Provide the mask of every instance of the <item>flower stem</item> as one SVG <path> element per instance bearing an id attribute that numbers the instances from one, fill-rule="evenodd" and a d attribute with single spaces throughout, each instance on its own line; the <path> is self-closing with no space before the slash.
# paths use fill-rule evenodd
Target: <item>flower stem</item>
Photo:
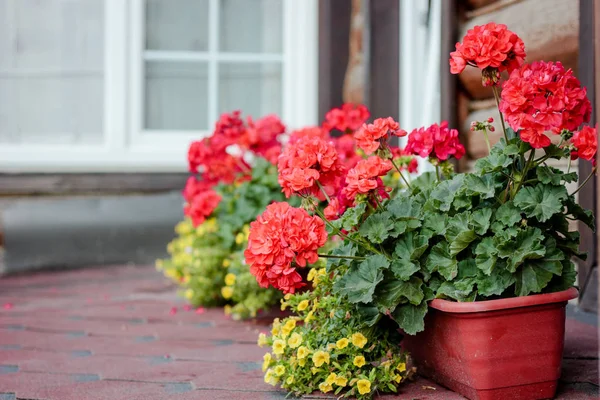
<path id="1" fill-rule="evenodd" d="M 319 188 L 324 195 L 328 203 L 332 202 L 331 201 L 330 198 L 326 192 L 324 188 L 318 180 L 315 180 L 316 183 Z"/>
<path id="2" fill-rule="evenodd" d="M 572 160 L 569 156 L 568 168 L 567 171 L 567 175 L 570 171 L 570 169 L 572 164 Z"/>
<path id="3" fill-rule="evenodd" d="M 578 191 L 582 189 L 596 172 L 597 171 L 597 167 L 594 167 L 591 172 L 585 180 L 571 195 L 575 195 Z"/>
<path id="4" fill-rule="evenodd" d="M 436 175 L 438 182 L 441 182 L 441 178 L 439 165 L 436 165 L 435 167 L 436 171 Z"/>
<path id="5" fill-rule="evenodd" d="M 392 164 L 395 168 L 406 185 L 410 190 L 411 186 L 410 184 L 403 175 L 402 171 L 401 170 L 394 161 L 392 157 L 391 156 L 390 160 Z"/>
<path id="6" fill-rule="evenodd" d="M 336 255 L 334 255 L 318 254 L 319 257 L 326 258 L 336 258 L 340 259 L 359 260 L 364 260 L 367 258 L 363 257 L 354 256 Z"/>
<path id="7" fill-rule="evenodd" d="M 500 102 L 497 86 L 492 86 L 492 91 L 493 89 L 494 96 L 499 113 L 501 123 L 504 136 L 505 139 L 508 144 L 508 137 L 506 132 L 506 128 L 504 118 L 499 106 Z"/>
<path id="8" fill-rule="evenodd" d="M 488 150 L 488 155 L 491 151 L 491 148 L 489 139 L 488 135 L 487 130 L 485 127 L 483 130 L 484 137 Z"/>

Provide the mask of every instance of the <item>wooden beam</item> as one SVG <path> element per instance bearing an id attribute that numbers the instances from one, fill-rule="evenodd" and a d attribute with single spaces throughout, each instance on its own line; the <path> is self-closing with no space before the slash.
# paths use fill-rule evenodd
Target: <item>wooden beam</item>
<path id="1" fill-rule="evenodd" d="M 57 195 L 97 194 L 98 193 L 108 194 L 141 193 L 151 193 L 178 190 L 182 190 L 189 175 L 185 173 L 125 173 L 121 174 L 97 173 L 95 174 L 0 174 L 0 196 Z"/>
<path id="2" fill-rule="evenodd" d="M 579 21 L 579 78 L 587 90 L 587 94 L 595 111 L 598 99 L 596 95 L 598 89 L 595 83 L 596 66 L 595 57 L 596 48 L 600 39 L 594 37 L 594 17 L 595 11 L 594 0 L 580 0 Z M 597 267 L 598 251 L 596 234 L 580 222 L 579 229 L 581 236 L 581 250 L 588 253 L 587 261 L 579 263 L 579 288 L 590 288 L 587 282 L 593 268 Z M 580 190 L 578 198 L 581 207 L 592 210 L 597 215 L 598 180 L 596 176 L 593 176 L 584 188 Z M 579 179 L 580 185 L 592 171 L 591 163 L 581 162 L 579 166 Z M 598 120 L 598 113 L 593 110 L 590 124 L 594 125 Z M 598 220 L 596 220 L 596 231 L 598 231 Z M 585 290 L 580 294 L 585 296 Z"/>
<path id="3" fill-rule="evenodd" d="M 400 84 L 399 79 L 400 13 L 398 0 L 370 0 L 369 4 L 368 17 L 370 30 L 369 31 L 369 77 L 367 86 L 368 100 L 367 105 L 371 112 L 372 118 L 385 117 L 391 116 L 398 121 L 399 111 Z"/>
<path id="4" fill-rule="evenodd" d="M 347 0 L 319 0 L 319 22 L 318 83 L 318 110 L 320 121 L 324 119 L 325 113 L 333 107 L 340 106 L 343 101 L 343 91 L 344 81 L 349 55 L 349 40 L 351 17 L 351 2 Z"/>
<path id="5" fill-rule="evenodd" d="M 457 40 L 458 28 L 458 13 L 456 0 L 443 0 L 441 12 L 441 31 L 442 37 L 441 44 L 440 77 L 441 109 L 441 120 L 447 120 L 451 128 L 458 128 L 457 113 L 457 76 L 450 73 L 449 58 L 450 52 L 454 51 Z"/>

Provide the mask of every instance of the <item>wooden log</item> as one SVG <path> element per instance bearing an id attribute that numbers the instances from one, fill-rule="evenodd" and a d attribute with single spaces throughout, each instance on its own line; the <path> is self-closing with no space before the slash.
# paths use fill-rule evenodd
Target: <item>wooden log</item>
<path id="1" fill-rule="evenodd" d="M 498 23 L 506 24 L 510 30 L 514 31 L 524 42 L 527 55 L 526 61 L 530 62 L 539 60 L 554 61 L 561 61 L 566 68 L 571 68 L 577 73 L 577 64 L 579 41 L 579 11 L 574 1 L 556 0 L 524 0 L 470 20 L 461 27 L 460 40 L 466 34 L 467 30 L 476 25 L 482 25 L 492 21 Z M 493 96 L 491 88 L 481 86 L 481 74 L 478 69 L 468 66 L 459 78 L 462 84 L 472 98 L 477 99 L 483 99 Z"/>

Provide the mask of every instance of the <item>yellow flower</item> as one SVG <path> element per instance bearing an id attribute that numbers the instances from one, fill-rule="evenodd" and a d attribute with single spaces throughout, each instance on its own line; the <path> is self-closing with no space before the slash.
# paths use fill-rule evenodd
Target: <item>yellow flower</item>
<path id="1" fill-rule="evenodd" d="M 298 364 L 299 366 L 304 367 L 306 364 L 306 359 L 300 359 L 299 361 L 298 359 Z"/>
<path id="2" fill-rule="evenodd" d="M 258 340 L 257 344 L 258 344 L 259 347 L 263 347 L 268 344 L 266 335 L 263 333 L 259 333 Z"/>
<path id="3" fill-rule="evenodd" d="M 397 368 L 399 372 L 403 372 L 406 371 L 406 364 L 404 363 L 400 363 Z"/>
<path id="4" fill-rule="evenodd" d="M 285 372 L 285 367 L 282 365 L 278 365 L 273 369 L 274 373 L 278 376 L 282 376 Z"/>
<path id="5" fill-rule="evenodd" d="M 310 353 L 308 349 L 304 346 L 302 346 L 298 348 L 297 353 L 297 358 L 299 359 L 303 359 Z"/>
<path id="6" fill-rule="evenodd" d="M 185 220 L 180 222 L 175 226 L 175 232 L 180 235 L 185 235 L 190 233 L 194 230 L 193 229 L 188 219 Z"/>
<path id="7" fill-rule="evenodd" d="M 285 324 L 284 326 L 289 329 L 292 330 L 295 328 L 297 323 L 295 319 L 288 319 Z"/>
<path id="8" fill-rule="evenodd" d="M 306 323 L 310 322 L 313 318 L 313 314 L 314 314 L 312 310 L 307 314 L 307 315 L 304 320 L 304 323 Z"/>
<path id="9" fill-rule="evenodd" d="M 400 383 L 402 379 L 402 376 L 400 375 L 395 375 L 393 378 L 393 379 L 396 383 Z"/>
<path id="10" fill-rule="evenodd" d="M 314 375 L 320 371 L 320 369 L 315 367 L 312 367 L 311 370 L 312 375 Z"/>
<path id="11" fill-rule="evenodd" d="M 235 240 L 236 244 L 238 244 L 238 245 L 243 243 L 245 239 L 245 235 L 241 232 L 237 234 Z"/>
<path id="12" fill-rule="evenodd" d="M 294 378 L 293 376 L 289 376 L 286 380 L 286 384 L 289 385 L 293 384 L 294 382 Z"/>
<path id="13" fill-rule="evenodd" d="M 227 315 L 231 315 L 233 310 L 232 311 L 232 307 L 229 305 L 225 305 L 224 308 L 224 314 Z"/>
<path id="14" fill-rule="evenodd" d="M 233 295 L 233 288 L 228 286 L 226 286 L 221 288 L 221 293 L 224 299 L 230 299 Z"/>
<path id="15" fill-rule="evenodd" d="M 367 339 L 363 334 L 359 332 L 360 333 L 354 333 L 352 336 L 352 344 L 359 348 L 363 348 L 366 344 L 367 343 Z"/>
<path id="16" fill-rule="evenodd" d="M 185 291 L 185 298 L 189 300 L 193 299 L 194 293 L 193 289 L 190 288 Z"/>
<path id="17" fill-rule="evenodd" d="M 323 392 L 324 393 L 326 393 L 332 390 L 333 388 L 331 385 L 326 383 L 327 382 L 323 382 L 319 384 L 319 390 Z"/>
<path id="18" fill-rule="evenodd" d="M 346 338 L 342 338 L 336 342 L 336 347 L 339 349 L 343 349 L 347 347 L 349 343 L 349 340 Z"/>
<path id="19" fill-rule="evenodd" d="M 371 388 L 371 383 L 369 380 L 365 379 L 361 379 L 357 381 L 357 385 L 358 391 L 360 394 L 365 394 L 370 392 Z"/>
<path id="20" fill-rule="evenodd" d="M 283 354 L 286 346 L 286 344 L 284 340 L 278 339 L 273 342 L 273 353 L 279 355 Z"/>
<path id="21" fill-rule="evenodd" d="M 317 309 L 319 305 L 319 303 L 315 298 L 312 309 L 313 311 Z"/>
<path id="22" fill-rule="evenodd" d="M 226 285 L 228 286 L 232 286 L 235 284 L 236 280 L 236 275 L 232 273 L 228 273 L 225 277 L 224 280 Z"/>
<path id="23" fill-rule="evenodd" d="M 291 348 L 296 348 L 300 346 L 302 342 L 302 335 L 301 335 L 297 333 L 293 333 L 289 339 L 288 340 L 288 344 L 290 347 Z"/>
<path id="24" fill-rule="evenodd" d="M 311 268 L 308 274 L 307 279 L 308 281 L 312 281 L 315 276 L 316 276 L 317 270 L 315 268 Z"/>
<path id="25" fill-rule="evenodd" d="M 337 376 L 334 383 L 338 386 L 343 387 L 345 387 L 347 384 L 347 378 L 346 378 L 342 376 Z"/>
<path id="26" fill-rule="evenodd" d="M 336 348 L 336 345 L 332 343 L 329 343 L 327 346 L 327 350 L 331 350 L 330 351 Z"/>
<path id="27" fill-rule="evenodd" d="M 282 300 L 281 302 L 281 306 L 280 307 L 281 311 L 285 311 L 288 306 L 288 303 Z"/>
<path id="28" fill-rule="evenodd" d="M 231 261 L 228 259 L 224 259 L 222 263 L 222 266 L 226 268 L 230 266 L 231 265 Z"/>
<path id="29" fill-rule="evenodd" d="M 284 296 L 284 300 L 289 300 L 291 297 L 292 295 L 293 294 L 289 293 Z"/>
<path id="30" fill-rule="evenodd" d="M 329 375 L 326 379 L 325 383 L 328 385 L 332 385 L 335 381 L 337 377 L 337 374 L 332 372 Z"/>
<path id="31" fill-rule="evenodd" d="M 271 362 L 272 358 L 271 354 L 270 353 L 266 353 L 263 357 L 263 361 L 262 370 L 264 373 L 268 368 Z"/>
<path id="32" fill-rule="evenodd" d="M 309 301 L 307 300 L 302 300 L 298 305 L 298 311 L 304 311 L 309 305 Z"/>
<path id="33" fill-rule="evenodd" d="M 327 352 L 322 351 L 318 351 L 313 354 L 312 359 L 313 362 L 316 367 L 319 367 L 324 364 L 324 363 L 329 364 L 330 360 L 330 354 Z"/>
<path id="34" fill-rule="evenodd" d="M 364 356 L 357 356 L 355 357 L 354 358 L 353 363 L 355 366 L 360 368 L 361 367 L 366 364 L 366 362 Z"/>
<path id="35" fill-rule="evenodd" d="M 293 367 L 296 365 L 297 361 L 296 357 L 292 356 L 289 360 L 289 364 Z"/>
<path id="36" fill-rule="evenodd" d="M 266 373 L 264 378 L 264 382 L 273 386 L 275 386 L 277 383 L 279 379 L 277 378 L 272 369 L 269 369 Z"/>

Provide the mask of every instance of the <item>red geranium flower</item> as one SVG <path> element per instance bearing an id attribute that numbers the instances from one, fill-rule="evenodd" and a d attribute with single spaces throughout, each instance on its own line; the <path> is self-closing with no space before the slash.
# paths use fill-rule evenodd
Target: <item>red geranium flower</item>
<path id="1" fill-rule="evenodd" d="M 509 78 L 503 85 L 500 108 L 512 129 L 516 131 L 522 130 L 520 134 L 522 140 L 529 143 L 535 148 L 542 148 L 548 146 L 551 142 L 543 133 L 548 130 L 558 134 L 564 129 L 575 131 L 583 122 L 588 122 L 591 114 L 591 104 L 586 95 L 586 89 L 581 87 L 580 81 L 573 74 L 571 70 L 565 70 L 560 62 L 547 62 L 539 61 L 531 64 L 527 64 L 512 72 Z"/>
<path id="2" fill-rule="evenodd" d="M 318 137 L 304 137 L 288 145 L 280 157 L 278 162 L 279 182 L 287 198 L 294 193 L 299 193 L 303 195 L 318 195 L 320 190 L 316 181 L 318 180 L 321 185 L 335 188 L 344 171 L 344 167 L 339 160 L 337 152 L 332 142 L 328 142 Z"/>
<path id="3" fill-rule="evenodd" d="M 390 117 L 382 118 L 377 119 L 371 124 L 364 124 L 361 129 L 356 132 L 354 136 L 358 147 L 365 151 L 366 154 L 371 154 L 380 148 L 381 143 L 386 143 L 390 136 L 390 134 L 400 137 L 406 136 L 407 132 L 403 130 L 399 129 L 399 124 Z"/>
<path id="4" fill-rule="evenodd" d="M 588 160 L 594 160 L 596 155 L 598 138 L 597 137 L 597 129 L 589 126 L 584 126 L 581 130 L 574 132 L 572 139 L 572 143 L 576 149 L 571 153 L 571 159 L 582 158 Z"/>
<path id="5" fill-rule="evenodd" d="M 380 177 L 385 175 L 393 168 L 392 163 L 388 160 L 384 160 L 377 156 L 372 156 L 367 159 L 359 161 L 355 167 L 349 170 L 345 180 L 346 186 L 343 191 L 345 196 L 350 200 L 354 200 L 357 194 L 366 194 L 379 188 L 383 188 L 384 186 Z"/>
<path id="6" fill-rule="evenodd" d="M 186 182 L 185 187 L 183 191 L 183 196 L 186 202 L 190 203 L 196 195 L 205 191 L 209 189 L 214 185 L 206 181 L 197 179 L 195 176 L 190 176 Z"/>
<path id="7" fill-rule="evenodd" d="M 248 150 L 266 159 L 271 163 L 275 164 L 281 151 L 281 145 L 278 139 L 285 131 L 285 127 L 277 116 L 273 115 L 269 115 L 260 119 L 255 122 L 248 116 L 248 127 L 245 134 L 245 139 L 241 147 L 245 145 Z"/>
<path id="8" fill-rule="evenodd" d="M 516 34 L 507 29 L 506 25 L 491 22 L 485 25 L 476 26 L 467 31 L 462 43 L 456 43 L 456 51 L 450 53 L 450 59 L 451 73 L 456 74 L 460 73 L 465 69 L 466 65 L 472 65 L 484 71 L 484 75 L 494 75 L 505 70 L 511 72 L 519 67 L 523 64 L 525 57 L 524 43 Z M 483 84 L 495 83 L 498 81 L 487 81 Z"/>
<path id="9" fill-rule="evenodd" d="M 309 137 L 318 137 L 324 140 L 331 140 L 328 132 L 324 129 L 320 127 L 308 127 L 293 131 L 290 135 L 289 140 L 290 144 L 295 142 L 302 138 Z"/>
<path id="10" fill-rule="evenodd" d="M 459 135 L 457 129 L 449 129 L 447 121 L 443 121 L 440 125 L 434 124 L 427 128 L 414 129 L 408 137 L 408 142 L 405 149 L 407 153 L 418 155 L 424 158 L 429 157 L 435 158 L 439 160 L 447 160 L 451 155 L 460 160 L 465 153 L 465 149 L 459 140 Z"/>
<path id="11" fill-rule="evenodd" d="M 315 263 L 318 258 L 317 250 L 324 245 L 327 240 L 327 234 L 323 221 L 315 216 L 311 216 L 303 209 L 291 207 L 288 203 L 280 202 L 269 205 L 266 209 L 250 226 L 250 232 L 248 240 L 248 246 L 244 253 L 246 261 L 261 287 L 266 287 L 270 285 L 281 290 L 286 293 L 292 293 L 305 285 L 295 266 L 305 267 L 307 263 Z"/>
<path id="12" fill-rule="evenodd" d="M 190 144 L 188 151 L 188 158 L 189 172 L 194 173 L 198 173 L 198 167 L 206 164 L 212 154 L 209 141 L 208 139 L 204 139 L 200 141 L 195 141 Z"/>
<path id="13" fill-rule="evenodd" d="M 325 119 L 327 120 L 323 124 L 323 128 L 329 131 L 333 129 L 336 129 L 343 132 L 349 133 L 358 129 L 366 122 L 370 115 L 369 110 L 363 105 L 356 105 L 349 103 L 345 103 L 339 108 L 335 108 L 326 113 Z"/>
<path id="14" fill-rule="evenodd" d="M 184 210 L 184 214 L 190 217 L 194 226 L 198 226 L 204 222 L 206 218 L 215 210 L 221 200 L 221 196 L 214 190 L 207 190 L 200 193 L 197 193 L 190 202 L 185 205 Z"/>
<path id="15" fill-rule="evenodd" d="M 241 116 L 241 111 L 237 110 L 230 113 L 226 113 L 222 114 L 216 123 L 215 130 L 210 140 L 211 147 L 213 152 L 220 152 L 225 150 L 229 146 L 236 143 L 242 147 L 247 147 L 246 128 Z"/>
<path id="16" fill-rule="evenodd" d="M 395 162 L 401 169 L 405 169 L 410 173 L 416 173 L 418 170 L 418 162 L 416 158 L 409 152 L 399 147 L 391 147 L 392 156 Z"/>
<path id="17" fill-rule="evenodd" d="M 334 142 L 334 144 L 338 153 L 338 157 L 347 169 L 349 169 L 355 166 L 357 162 L 363 158 L 356 152 L 355 141 L 352 135 L 346 134 L 339 137 L 330 139 Z"/>

